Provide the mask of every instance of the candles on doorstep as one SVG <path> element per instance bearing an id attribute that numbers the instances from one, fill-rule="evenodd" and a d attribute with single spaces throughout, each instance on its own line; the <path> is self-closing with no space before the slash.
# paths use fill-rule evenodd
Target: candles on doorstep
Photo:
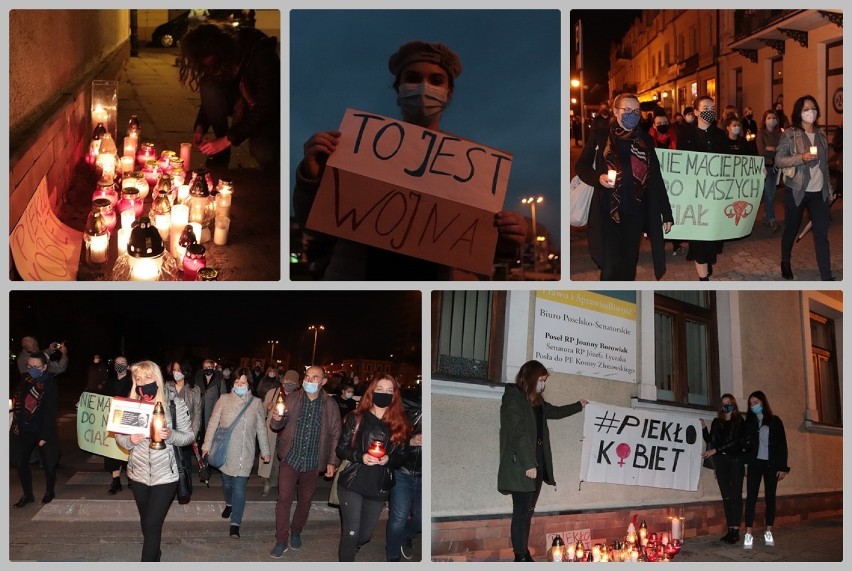
<path id="1" fill-rule="evenodd" d="M 134 221 L 136 220 L 135 210 L 131 209 L 127 209 L 120 213 L 121 221 L 121 228 L 124 228 L 130 230 Z"/>
<path id="2" fill-rule="evenodd" d="M 181 166 L 173 166 L 172 168 L 170 173 L 172 180 L 172 186 L 177 190 L 180 186 L 184 185 L 186 174 L 185 170 Z M 174 165 L 175 163 L 173 160 L 172 163 Z M 188 193 L 188 186 L 187 188 L 187 195 Z"/>
<path id="3" fill-rule="evenodd" d="M 178 241 L 183 230 L 188 223 L 188 207 L 182 204 L 173 204 L 171 212 L 170 245 L 170 251 L 173 257 L 180 263 L 182 254 L 179 250 L 179 246 Z"/>
<path id="4" fill-rule="evenodd" d="M 171 203 L 169 199 L 169 193 L 165 189 L 161 189 L 153 200 L 151 210 L 151 215 L 155 226 L 164 242 L 168 241 L 171 224 Z"/>
<path id="5" fill-rule="evenodd" d="M 190 162 L 192 143 L 180 143 L 180 152 L 179 156 L 183 161 L 183 168 L 189 171 L 191 160 Z"/>
<path id="6" fill-rule="evenodd" d="M 567 554 L 567 561 L 571 562 L 574 560 L 575 556 L 575 546 L 573 542 L 568 544 L 566 548 Z"/>
<path id="7" fill-rule="evenodd" d="M 131 156 L 123 156 L 120 160 L 120 167 L 123 180 L 133 171 L 135 164 L 135 159 Z"/>
<path id="8" fill-rule="evenodd" d="M 93 210 L 97 209 L 103 218 L 109 233 L 113 232 L 117 224 L 117 216 L 110 201 L 105 198 L 100 198 L 93 200 L 92 205 Z"/>
<path id="9" fill-rule="evenodd" d="M 110 234 L 105 221 L 100 210 L 100 204 L 93 205 L 87 218 L 84 236 L 86 251 L 86 259 L 87 263 L 94 265 L 104 264 L 107 260 L 108 254 L 109 238 Z"/>
<path id="10" fill-rule="evenodd" d="M 148 184 L 148 188 L 146 193 L 154 188 L 161 174 L 161 169 L 158 161 L 154 159 L 149 159 L 145 164 L 142 171 L 144 173 L 145 179 Z"/>
<path id="11" fill-rule="evenodd" d="M 190 185 L 186 184 L 182 184 L 178 186 L 177 197 L 177 202 L 183 204 L 189 196 L 190 189 Z"/>
<path id="12" fill-rule="evenodd" d="M 171 158 L 178 156 L 174 151 L 168 150 L 163 150 L 160 156 L 159 164 L 161 171 L 166 173 L 170 172 L 171 164 Z"/>
<path id="13" fill-rule="evenodd" d="M 119 199 L 119 196 L 114 182 L 106 179 L 102 179 L 98 181 L 97 187 L 92 196 L 92 201 L 102 198 L 108 199 L 114 208 Z"/>
<path id="14" fill-rule="evenodd" d="M 216 209 L 216 214 L 218 218 L 220 216 L 225 217 L 229 217 L 233 191 L 231 187 L 224 187 L 219 189 L 219 192 L 215 195 Z"/>
<path id="15" fill-rule="evenodd" d="M 143 209 L 143 200 L 140 196 L 139 188 L 133 187 L 128 187 L 122 190 L 122 196 L 117 205 L 117 209 L 119 213 L 126 211 L 124 210 L 132 209 L 136 218 L 141 217 Z"/>
<path id="16" fill-rule="evenodd" d="M 200 223 L 194 222 L 190 222 L 189 225 L 191 226 L 196 242 L 200 243 L 204 242 L 203 238 L 205 237 L 205 230 Z M 207 231 L 209 235 L 209 230 L 207 230 Z"/>
<path id="17" fill-rule="evenodd" d="M 158 281 L 164 258 L 164 244 L 157 230 L 152 224 L 150 217 L 142 217 L 135 223 L 131 232 L 127 246 L 127 252 L 129 259 L 131 280 L 144 281 Z"/>
<path id="18" fill-rule="evenodd" d="M 671 537 L 673 541 L 682 539 L 682 520 L 676 516 L 671 518 Z"/>
<path id="19" fill-rule="evenodd" d="M 127 246 L 132 228 L 128 226 L 120 228 L 117 233 L 117 241 L 118 255 L 120 256 L 127 252 Z"/>
<path id="20" fill-rule="evenodd" d="M 156 149 L 153 143 L 145 142 L 147 143 L 142 143 L 136 155 L 137 163 L 140 167 L 144 167 L 149 160 L 156 160 Z"/>
<path id="21" fill-rule="evenodd" d="M 214 244 L 219 245 L 226 245 L 229 231 L 230 219 L 224 216 L 217 216 L 215 219 L 214 239 Z"/>
<path id="22" fill-rule="evenodd" d="M 126 136 L 123 140 L 123 157 L 130 157 L 134 162 L 137 154 L 138 138 L 131 136 Z"/>
<path id="23" fill-rule="evenodd" d="M 114 80 L 94 80 L 92 83 L 91 102 L 91 108 L 92 124 L 103 123 L 107 130 L 114 135 L 116 134 L 117 124 L 118 86 L 118 82 Z"/>
<path id="24" fill-rule="evenodd" d="M 371 456 L 378 459 L 382 458 L 385 454 L 385 446 L 381 440 L 373 440 L 368 449 L 367 453 Z"/>

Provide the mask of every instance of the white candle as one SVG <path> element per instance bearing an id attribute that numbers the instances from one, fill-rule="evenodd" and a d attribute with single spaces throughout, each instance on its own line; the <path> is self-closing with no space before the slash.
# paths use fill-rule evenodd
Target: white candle
<path id="1" fill-rule="evenodd" d="M 138 138 L 134 136 L 125 136 L 123 146 L 124 151 L 123 153 L 124 157 L 129 157 L 132 159 L 131 163 L 134 164 L 137 151 Z"/>
<path id="2" fill-rule="evenodd" d="M 126 229 L 129 231 L 132 225 L 135 220 L 135 210 L 131 208 L 121 212 L 121 227 Z"/>
<path id="3" fill-rule="evenodd" d="M 189 223 L 192 228 L 197 242 L 201 244 L 204 240 L 201 239 L 203 235 L 203 230 L 201 224 L 196 222 L 191 222 Z M 208 232 L 209 234 L 209 229 Z"/>
<path id="4" fill-rule="evenodd" d="M 178 187 L 177 202 L 182 204 L 186 199 L 189 195 L 190 189 L 190 185 L 186 184 L 182 184 Z"/>
<path id="5" fill-rule="evenodd" d="M 675 539 L 682 540 L 682 523 L 680 517 L 673 517 L 672 519 L 671 536 L 673 540 Z"/>
<path id="6" fill-rule="evenodd" d="M 818 153 L 818 151 L 817 146 L 810 146 L 809 152 L 813 155 L 817 155 Z"/>
<path id="7" fill-rule="evenodd" d="M 639 554 L 637 550 L 633 549 L 630 553 L 630 559 L 633 563 L 638 561 Z"/>
<path id="8" fill-rule="evenodd" d="M 102 172 L 102 178 L 113 179 L 115 176 L 115 155 L 107 153 L 102 153 L 98 155 L 97 166 L 99 166 Z"/>
<path id="9" fill-rule="evenodd" d="M 118 254 L 119 256 L 126 253 L 130 235 L 131 231 L 131 227 L 123 227 L 118 230 L 117 237 Z"/>
<path id="10" fill-rule="evenodd" d="M 215 219 L 214 244 L 219 245 L 223 245 L 227 244 L 227 239 L 230 223 L 230 219 L 224 216 L 217 216 Z"/>
<path id="11" fill-rule="evenodd" d="M 613 169 L 609 169 L 607 174 L 607 178 L 610 183 L 614 183 L 616 179 L 617 173 L 617 171 Z"/>
<path id="12" fill-rule="evenodd" d="M 574 560 L 575 556 L 575 547 L 573 543 L 569 543 L 567 547 L 567 553 L 569 562 Z"/>
<path id="13" fill-rule="evenodd" d="M 168 242 L 170 232 L 171 222 L 171 216 L 170 212 L 165 214 L 158 214 L 154 216 L 155 220 L 154 224 L 158 231 L 164 243 Z"/>
<path id="14" fill-rule="evenodd" d="M 190 162 L 192 143 L 181 143 L 180 148 L 180 157 L 183 161 L 183 167 L 188 173 L 190 169 Z"/>
<path id="15" fill-rule="evenodd" d="M 216 212 L 217 216 L 229 217 L 233 191 L 229 190 L 221 190 L 216 196 Z"/>
<path id="16" fill-rule="evenodd" d="M 109 129 L 109 117 L 108 113 L 100 103 L 97 103 L 92 110 L 92 121 L 95 126 L 99 123 L 103 124 L 105 128 Z"/>
<path id="17" fill-rule="evenodd" d="M 109 234 L 106 234 L 98 236 L 91 236 L 89 245 L 91 262 L 97 264 L 105 263 L 107 260 L 107 253 L 109 242 Z"/>
<path id="18" fill-rule="evenodd" d="M 136 281 L 157 281 L 159 274 L 159 268 L 156 262 L 149 258 L 139 258 L 133 265 L 131 272 L 131 280 Z"/>
<path id="19" fill-rule="evenodd" d="M 179 238 L 185 226 L 188 222 L 189 210 L 188 206 L 181 204 L 175 204 L 171 211 L 170 250 L 173 256 L 180 262 L 183 254 L 180 250 L 178 243 Z"/>
<path id="20" fill-rule="evenodd" d="M 135 159 L 133 156 L 123 156 L 120 160 L 121 164 L 121 168 L 122 176 L 126 177 L 130 173 L 134 170 Z"/>

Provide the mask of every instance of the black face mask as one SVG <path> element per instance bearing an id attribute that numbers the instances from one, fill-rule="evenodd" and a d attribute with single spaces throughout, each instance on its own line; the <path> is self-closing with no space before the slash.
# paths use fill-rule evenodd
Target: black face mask
<path id="1" fill-rule="evenodd" d="M 393 398 L 393 394 L 383 393 L 374 393 L 372 399 L 373 397 L 373 404 L 380 408 L 387 408 L 391 403 Z"/>
<path id="2" fill-rule="evenodd" d="M 661 134 L 665 134 L 667 133 L 669 129 L 669 125 L 668 124 L 664 124 L 662 125 L 656 126 L 656 130 Z"/>
<path id="3" fill-rule="evenodd" d="M 155 397 L 157 393 L 158 389 L 156 382 L 152 382 L 147 384 L 139 386 L 138 384 L 136 387 L 136 391 L 139 396 Z"/>
<path id="4" fill-rule="evenodd" d="M 209 368 L 205 368 L 204 370 L 203 368 L 204 375 L 209 376 L 213 374 L 214 370 L 215 369 Z"/>

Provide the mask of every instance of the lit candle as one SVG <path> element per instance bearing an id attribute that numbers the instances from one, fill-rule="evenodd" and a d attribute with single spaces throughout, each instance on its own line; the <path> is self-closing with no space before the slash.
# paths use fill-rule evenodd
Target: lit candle
<path id="1" fill-rule="evenodd" d="M 661 544 L 664 546 L 668 544 L 669 542 L 669 532 L 662 532 L 661 537 Z"/>
<path id="2" fill-rule="evenodd" d="M 147 258 L 139 258 L 133 265 L 131 272 L 131 280 L 136 281 L 157 281 L 159 274 L 159 268 L 157 263 L 153 259 Z"/>
<path id="3" fill-rule="evenodd" d="M 215 219 L 214 244 L 219 245 L 226 245 L 230 223 L 230 219 L 224 216 L 217 216 Z"/>
<path id="4" fill-rule="evenodd" d="M 191 225 L 197 242 L 200 243 L 207 241 L 201 239 L 204 235 L 205 228 L 203 229 L 201 224 L 196 222 L 190 222 L 189 224 Z M 208 234 L 209 234 L 209 230 L 206 230 Z M 209 236 L 208 239 L 209 241 Z"/>
<path id="5" fill-rule="evenodd" d="M 374 440 L 371 444 L 367 452 L 371 456 L 378 459 L 382 458 L 385 454 L 385 448 L 383 442 L 379 440 Z"/>
<path id="6" fill-rule="evenodd" d="M 575 556 L 575 547 L 573 543 L 569 543 L 567 547 L 567 553 L 568 561 L 571 562 L 574 560 Z"/>
<path id="7" fill-rule="evenodd" d="M 617 173 L 617 171 L 613 169 L 609 169 L 607 173 L 607 180 L 612 184 L 614 184 L 616 179 Z"/>
<path id="8" fill-rule="evenodd" d="M 134 162 L 137 153 L 138 137 L 132 136 L 125 136 L 123 142 L 123 156 L 131 158 Z"/>
<path id="9" fill-rule="evenodd" d="M 136 218 L 134 209 L 128 209 L 121 212 L 121 227 L 130 230 L 132 225 Z"/>
<path id="10" fill-rule="evenodd" d="M 818 151 L 817 146 L 810 146 L 809 152 L 813 155 L 817 155 L 818 153 Z"/>
<path id="11" fill-rule="evenodd" d="M 680 517 L 673 517 L 671 521 L 671 536 L 673 540 L 678 540 L 682 539 L 682 523 Z"/>
<path id="12" fill-rule="evenodd" d="M 276 412 L 278 416 L 283 416 L 286 409 L 285 402 L 282 395 L 279 393 L 276 403 Z"/>
<path id="13" fill-rule="evenodd" d="M 91 236 L 89 240 L 90 258 L 91 262 L 95 264 L 105 263 L 107 260 L 107 253 L 109 242 L 109 233 L 97 236 Z"/>
<path id="14" fill-rule="evenodd" d="M 186 281 L 196 281 L 197 274 L 199 270 L 206 267 L 206 261 L 205 248 L 199 244 L 192 244 L 187 248 L 185 256 L 183 258 L 183 279 Z"/>
<path id="15" fill-rule="evenodd" d="M 553 548 L 552 557 L 551 561 L 554 562 L 562 562 L 563 556 L 563 550 L 561 546 L 557 546 Z"/>
<path id="16" fill-rule="evenodd" d="M 127 177 L 133 170 L 135 163 L 134 157 L 130 156 L 124 156 L 120 158 L 121 172 L 123 177 Z"/>
<path id="17" fill-rule="evenodd" d="M 164 243 L 167 243 L 169 237 L 171 225 L 171 212 L 167 213 L 154 215 L 154 225 L 157 229 Z"/>
<path id="18" fill-rule="evenodd" d="M 130 236 L 132 229 L 129 227 L 123 227 L 118 230 L 117 237 L 118 256 L 124 254 L 127 250 L 127 246 Z"/>
<path id="19" fill-rule="evenodd" d="M 630 551 L 630 560 L 633 562 L 637 562 L 639 557 L 639 552 L 635 548 Z"/>
<path id="20" fill-rule="evenodd" d="M 108 126 L 109 122 L 109 115 L 107 111 L 101 103 L 97 103 L 92 110 L 92 122 L 95 126 L 97 123 L 101 123 L 105 126 Z"/>
<path id="21" fill-rule="evenodd" d="M 101 171 L 102 178 L 107 179 L 114 179 L 116 171 L 116 159 L 115 155 L 108 153 L 99 153 L 96 165 Z"/>
<path id="22" fill-rule="evenodd" d="M 178 186 L 177 202 L 182 204 L 186 199 L 189 195 L 190 189 L 190 184 L 182 184 Z"/>
<path id="23" fill-rule="evenodd" d="M 216 196 L 216 212 L 217 216 L 229 217 L 229 213 L 232 200 L 233 191 L 229 189 L 221 189 Z"/>
<path id="24" fill-rule="evenodd" d="M 178 244 L 178 240 L 182 231 L 188 222 L 189 210 L 188 206 L 181 204 L 176 204 L 172 206 L 171 215 L 170 244 L 170 252 L 179 262 L 183 254 L 182 249 Z"/>
<path id="25" fill-rule="evenodd" d="M 600 562 L 601 558 L 601 550 L 599 545 L 595 544 L 592 549 L 592 554 L 593 562 Z"/>
<path id="26" fill-rule="evenodd" d="M 183 167 L 186 171 L 190 171 L 190 162 L 192 143 L 181 143 L 180 148 L 180 157 L 183 161 Z"/>

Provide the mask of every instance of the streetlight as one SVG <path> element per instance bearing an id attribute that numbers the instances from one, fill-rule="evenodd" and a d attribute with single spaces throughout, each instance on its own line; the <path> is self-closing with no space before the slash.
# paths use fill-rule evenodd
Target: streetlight
<path id="1" fill-rule="evenodd" d="M 314 342 L 311 363 L 313 366 L 315 363 L 315 359 L 316 349 L 317 345 L 318 333 L 325 330 L 325 327 L 322 325 L 309 325 L 308 330 L 314 332 Z"/>
<path id="2" fill-rule="evenodd" d="M 536 197 L 528 197 L 521 200 L 522 204 L 529 204 L 531 208 L 532 226 L 532 233 L 534 238 L 533 242 L 534 250 L 534 257 L 533 272 L 537 271 L 538 259 L 538 246 L 536 222 L 536 204 L 543 202 L 543 197 L 539 195 Z"/>
<path id="3" fill-rule="evenodd" d="M 277 340 L 268 340 L 267 342 L 271 347 L 270 360 L 270 364 L 274 363 L 274 354 L 275 346 L 280 342 Z"/>

